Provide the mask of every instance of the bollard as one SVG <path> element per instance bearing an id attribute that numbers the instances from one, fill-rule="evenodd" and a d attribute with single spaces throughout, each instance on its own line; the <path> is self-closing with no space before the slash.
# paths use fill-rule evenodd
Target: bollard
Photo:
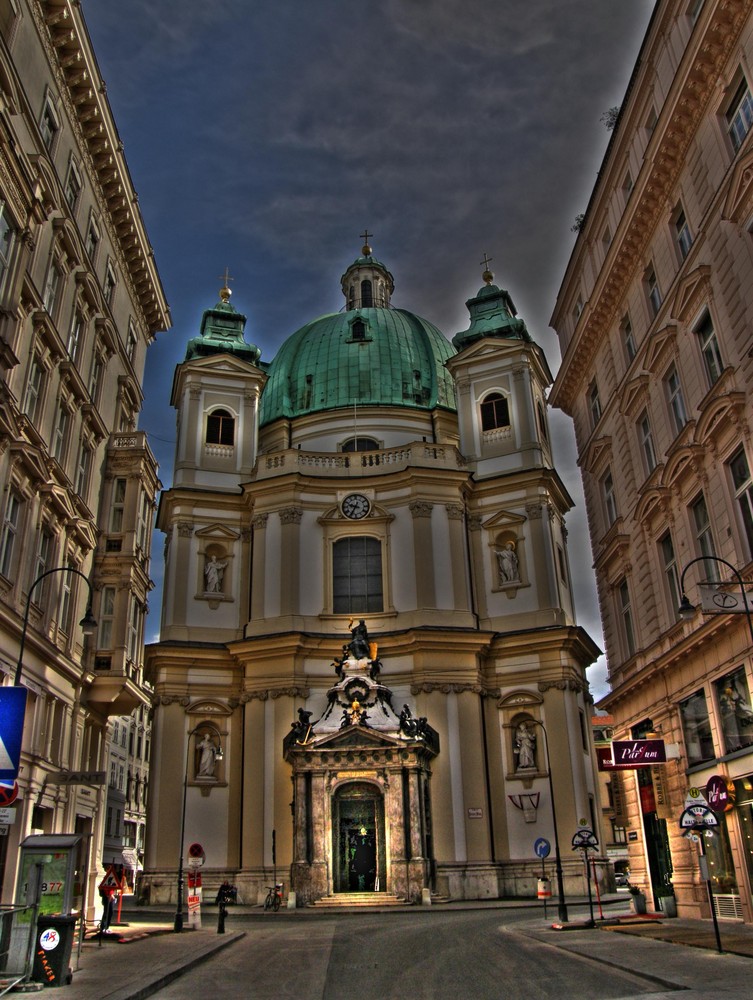
<path id="1" fill-rule="evenodd" d="M 225 928 L 226 906 L 224 893 L 220 894 L 218 917 L 218 923 L 217 934 L 225 934 Z"/>

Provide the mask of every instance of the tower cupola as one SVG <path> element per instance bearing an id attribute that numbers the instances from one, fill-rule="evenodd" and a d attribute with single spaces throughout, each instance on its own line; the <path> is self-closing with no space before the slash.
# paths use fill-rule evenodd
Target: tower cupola
<path id="1" fill-rule="evenodd" d="M 374 257 L 368 240 L 371 235 L 366 229 L 361 235 L 364 240 L 360 256 L 351 264 L 341 278 L 341 287 L 347 303 L 347 310 L 366 308 L 390 308 L 391 295 L 394 290 L 394 279 L 384 264 Z"/>

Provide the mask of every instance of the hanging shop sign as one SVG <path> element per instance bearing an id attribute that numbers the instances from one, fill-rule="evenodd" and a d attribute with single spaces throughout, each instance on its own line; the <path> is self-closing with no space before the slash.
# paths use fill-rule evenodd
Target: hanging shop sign
<path id="1" fill-rule="evenodd" d="M 735 805 L 736 793 L 734 784 L 724 777 L 719 775 L 713 775 L 708 781 L 705 788 L 705 798 L 710 808 L 716 813 L 722 813 L 731 811 Z"/>
<path id="2" fill-rule="evenodd" d="M 618 770 L 631 770 L 666 763 L 666 751 L 664 741 L 660 739 L 612 741 L 611 747 L 596 747 L 598 766 L 599 771 Z"/>

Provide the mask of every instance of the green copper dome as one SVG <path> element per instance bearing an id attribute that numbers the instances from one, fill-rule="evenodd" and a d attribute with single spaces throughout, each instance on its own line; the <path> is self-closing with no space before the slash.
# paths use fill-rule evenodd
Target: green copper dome
<path id="1" fill-rule="evenodd" d="M 269 377 L 262 399 L 260 423 L 265 425 L 281 417 L 290 418 L 314 412 L 358 405 L 402 406 L 429 410 L 437 406 L 456 409 L 452 380 L 443 363 L 456 353 L 444 335 L 428 321 L 402 309 L 363 307 L 320 317 L 301 328 L 285 342 L 269 367 Z M 358 266 L 358 260 L 349 271 Z"/>
<path id="2" fill-rule="evenodd" d="M 347 310 L 320 317 L 301 328 L 285 342 L 268 369 L 269 377 L 262 398 L 260 420 L 262 426 L 283 417 L 290 418 L 317 412 L 359 405 L 396 406 L 429 410 L 438 406 L 455 410 L 454 383 L 443 364 L 456 353 L 448 340 L 431 323 L 405 310 L 392 308 L 390 303 L 395 281 L 386 266 L 373 255 L 366 231 L 361 254 L 346 270 L 340 280 Z"/>

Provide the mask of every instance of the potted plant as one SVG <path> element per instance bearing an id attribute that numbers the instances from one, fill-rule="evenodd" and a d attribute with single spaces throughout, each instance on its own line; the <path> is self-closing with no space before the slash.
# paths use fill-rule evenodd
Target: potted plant
<path id="1" fill-rule="evenodd" d="M 639 886 L 629 883 L 628 887 L 631 897 L 631 904 L 633 911 L 637 914 L 646 914 L 646 897 Z"/>

